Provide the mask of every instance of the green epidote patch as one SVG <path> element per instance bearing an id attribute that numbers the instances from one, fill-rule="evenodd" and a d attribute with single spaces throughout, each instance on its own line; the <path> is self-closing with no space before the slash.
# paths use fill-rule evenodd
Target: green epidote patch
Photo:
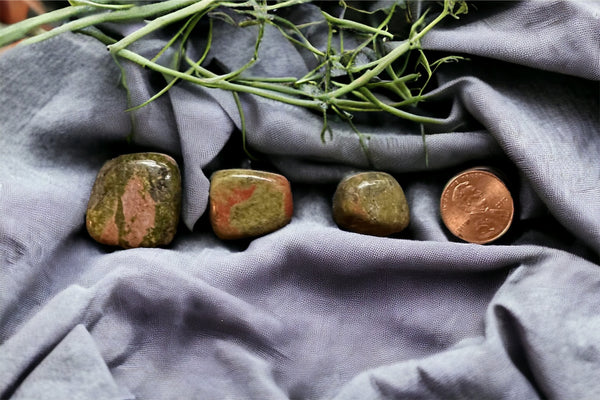
<path id="1" fill-rule="evenodd" d="M 274 227 L 278 227 L 283 225 L 287 222 L 285 214 L 282 212 L 284 205 L 284 194 L 280 192 L 272 190 L 265 182 L 258 181 L 251 197 L 246 201 L 233 205 L 230 212 L 230 224 L 241 232 L 245 232 L 250 236 L 261 235 L 265 230 L 270 231 Z"/>
<path id="2" fill-rule="evenodd" d="M 336 223 L 342 228 L 354 232 L 379 236 L 385 236 L 402 231 L 409 225 L 409 208 L 403 190 L 395 179 L 389 174 L 382 172 L 365 172 L 348 177 L 340 182 L 334 195 L 333 204 L 333 217 Z"/>
<path id="3" fill-rule="evenodd" d="M 98 174 L 91 193 L 86 216 L 86 224 L 89 234 L 100 243 L 128 248 L 137 247 L 152 247 L 166 245 L 172 241 L 178 226 L 181 201 L 181 176 L 176 162 L 169 156 L 158 153 L 134 153 L 120 156 L 105 163 Z"/>

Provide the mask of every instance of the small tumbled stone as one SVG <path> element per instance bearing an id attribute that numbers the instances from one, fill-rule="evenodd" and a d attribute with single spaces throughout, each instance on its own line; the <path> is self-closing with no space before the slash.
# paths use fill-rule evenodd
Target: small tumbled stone
<path id="1" fill-rule="evenodd" d="M 100 170 L 94 183 L 88 204 L 86 216 L 86 227 L 92 238 L 103 244 L 118 246 L 125 248 L 168 246 L 175 234 L 179 220 L 181 197 L 181 178 L 179 169 L 175 160 L 169 156 L 158 153 L 136 153 L 123 155 L 106 162 Z"/>
<path id="2" fill-rule="evenodd" d="M 289 182 L 284 176 L 268 172 L 242 169 L 229 169 L 215 172 L 211 177 L 210 194 L 210 221 L 216 235 L 222 239 L 236 239 L 259 236 L 272 232 L 288 224 L 293 214 L 293 201 Z"/>
<path id="3" fill-rule="evenodd" d="M 382 172 L 364 172 L 343 179 L 339 184 L 333 197 L 333 216 L 334 220 L 340 228 L 350 231 L 377 236 L 387 236 L 401 231 L 409 225 L 409 208 L 403 190 L 395 179 L 389 174 Z"/>

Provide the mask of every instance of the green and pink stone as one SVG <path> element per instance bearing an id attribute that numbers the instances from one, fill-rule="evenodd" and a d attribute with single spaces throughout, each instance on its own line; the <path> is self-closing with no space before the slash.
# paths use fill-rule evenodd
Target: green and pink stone
<path id="1" fill-rule="evenodd" d="M 293 200 L 289 181 L 284 176 L 270 172 L 242 169 L 229 169 L 215 172 L 211 177 L 209 198 L 210 204 L 209 217 L 214 232 L 220 239 L 238 239 L 259 236 L 272 232 L 284 226 L 290 222 L 293 212 Z"/>
<path id="2" fill-rule="evenodd" d="M 387 236 L 404 230 L 408 225 L 410 220 L 408 203 L 400 184 L 390 175 L 383 172 L 364 172 L 347 177 L 339 183 L 333 198 L 333 218 L 339 227 L 348 231 L 377 236 Z"/>
<path id="3" fill-rule="evenodd" d="M 100 170 L 92 189 L 86 213 L 86 227 L 92 238 L 103 244 L 128 248 L 165 246 L 171 242 L 176 232 L 179 220 L 181 200 L 181 175 L 176 161 L 168 155 L 157 153 L 137 153 L 123 155 L 106 162 Z"/>

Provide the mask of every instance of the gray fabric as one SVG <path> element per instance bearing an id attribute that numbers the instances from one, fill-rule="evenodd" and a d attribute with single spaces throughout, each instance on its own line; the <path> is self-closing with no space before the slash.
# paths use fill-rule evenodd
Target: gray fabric
<path id="1" fill-rule="evenodd" d="M 67 34 L 36 45 L 16 48 L 0 56 L 0 398 L 277 399 L 595 399 L 599 397 L 600 339 L 600 268 L 600 179 L 599 2 L 479 2 L 467 17 L 433 30 L 422 43 L 427 48 L 467 54 L 470 60 L 441 67 L 432 101 L 445 124 L 427 127 L 428 166 L 419 128 L 391 118 L 359 118 L 361 132 L 370 135 L 368 158 L 350 128 L 334 121 L 333 138 L 321 143 L 319 114 L 247 95 L 242 96 L 248 127 L 248 141 L 274 169 L 291 178 L 295 208 L 293 223 L 276 232 L 244 243 L 221 242 L 212 233 L 205 217 L 209 174 L 216 169 L 246 164 L 240 151 L 239 118 L 231 94 L 179 84 L 165 97 L 130 117 L 116 66 L 101 44 L 86 36 Z M 166 152 L 179 159 L 184 179 L 183 221 L 174 242 L 168 248 L 116 250 L 94 243 L 85 232 L 84 216 L 90 189 L 101 163 L 116 155 L 148 149 Z M 442 226 L 438 211 L 439 197 L 446 180 L 466 166 L 485 164 L 498 166 L 509 176 L 518 214 L 506 238 L 493 245 L 467 245 L 452 238 Z M 412 221 L 406 232 L 391 238 L 377 238 L 338 230 L 330 216 L 331 198 L 336 182 L 350 172 L 365 169 L 385 170 L 395 175 L 407 193 Z M 272 32 L 267 32 L 261 62 L 289 57 L 294 63 L 275 62 L 262 71 L 281 76 L 302 73 L 309 63 Z M 149 72 L 124 64 L 134 104 L 147 99 L 160 85 Z M 232 68 L 247 57 L 228 48 L 224 39 L 211 56 L 215 65 Z M 159 36 L 143 44 L 139 51 L 152 53 L 161 43 Z"/>
<path id="2" fill-rule="evenodd" d="M 116 385 L 104 361 L 96 348 L 93 340 L 83 325 L 77 325 L 24 380 L 14 393 L 13 399 L 66 399 L 134 399 L 132 395 L 126 392 L 122 392 Z"/>

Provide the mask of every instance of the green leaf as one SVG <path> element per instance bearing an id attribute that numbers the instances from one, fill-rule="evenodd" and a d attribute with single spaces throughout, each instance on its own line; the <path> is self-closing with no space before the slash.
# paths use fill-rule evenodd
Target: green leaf
<path id="1" fill-rule="evenodd" d="M 460 14 L 464 14 L 468 13 L 468 6 L 466 2 L 467 1 L 452 1 L 452 4 L 450 10 L 450 15 L 455 18 L 458 19 Z M 458 3 L 458 7 L 455 11 L 455 8 Z"/>
<path id="2" fill-rule="evenodd" d="M 427 73 L 428 77 L 428 79 L 431 78 L 432 74 L 433 74 L 431 68 L 431 67 L 423 50 L 419 49 L 419 54 L 420 54 L 417 65 L 422 65 L 425 69 Z"/>
<path id="3" fill-rule="evenodd" d="M 464 60 L 466 60 L 467 61 L 471 59 L 465 57 L 459 56 L 449 56 L 438 59 L 432 63 L 431 62 L 431 67 L 433 67 L 433 73 L 441 64 L 445 63 L 456 62 Z"/>
<path id="4" fill-rule="evenodd" d="M 220 20 L 228 24 L 233 26 L 237 26 L 237 22 L 228 14 L 224 12 L 220 11 L 215 11 L 208 13 L 208 16 L 213 19 Z"/>

